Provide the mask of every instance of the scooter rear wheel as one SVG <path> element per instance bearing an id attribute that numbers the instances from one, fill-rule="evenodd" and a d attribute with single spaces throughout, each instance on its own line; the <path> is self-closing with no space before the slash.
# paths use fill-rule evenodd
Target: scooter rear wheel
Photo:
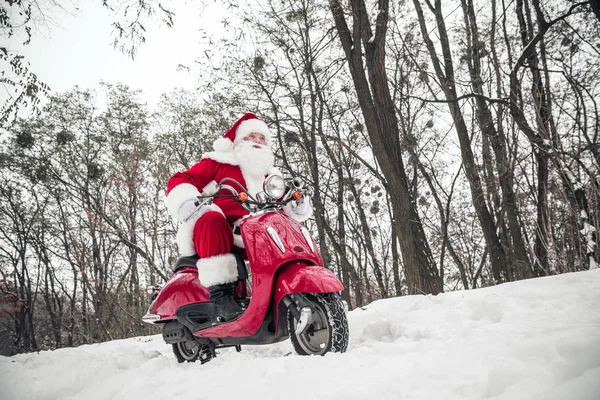
<path id="1" fill-rule="evenodd" d="M 347 348 L 349 340 L 349 332 L 347 316 L 340 296 L 336 293 L 327 293 L 323 294 L 304 294 L 305 298 L 313 305 L 315 310 L 312 316 L 312 322 L 302 333 L 296 334 L 295 329 L 298 322 L 294 316 L 288 310 L 288 326 L 291 340 L 297 354 L 302 355 L 324 355 L 329 352 L 345 352 Z"/>
<path id="2" fill-rule="evenodd" d="M 175 343 L 172 346 L 173 352 L 179 363 L 190 362 L 196 362 L 199 358 L 203 364 L 209 361 L 213 358 L 213 353 L 209 345 L 201 345 L 197 340 L 190 340 L 192 341 L 187 341 Z"/>

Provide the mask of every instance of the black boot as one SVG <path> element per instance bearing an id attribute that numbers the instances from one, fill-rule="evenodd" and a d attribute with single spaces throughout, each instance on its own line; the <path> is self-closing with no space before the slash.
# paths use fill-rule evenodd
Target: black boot
<path id="1" fill-rule="evenodd" d="M 210 287 L 210 300 L 216 305 L 220 317 L 225 321 L 230 321 L 235 319 L 243 313 L 244 309 L 234 300 L 233 291 L 234 283 L 226 283 L 228 284 L 215 285 Z"/>

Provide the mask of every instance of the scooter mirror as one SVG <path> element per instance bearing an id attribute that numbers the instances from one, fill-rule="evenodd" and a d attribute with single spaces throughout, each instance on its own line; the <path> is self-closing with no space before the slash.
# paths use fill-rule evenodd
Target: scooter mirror
<path id="1" fill-rule="evenodd" d="M 304 185 L 303 179 L 299 177 L 295 177 L 292 182 L 295 188 L 298 189 L 302 189 Z"/>
<path id="2" fill-rule="evenodd" d="M 284 179 L 278 175 L 270 175 L 265 181 L 263 187 L 264 191 L 271 199 L 275 200 L 279 198 L 284 195 L 286 188 Z"/>

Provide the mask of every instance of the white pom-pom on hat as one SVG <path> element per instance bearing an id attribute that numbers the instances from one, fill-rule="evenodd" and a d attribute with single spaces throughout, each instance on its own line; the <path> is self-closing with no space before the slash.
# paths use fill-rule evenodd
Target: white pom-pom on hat
<path id="1" fill-rule="evenodd" d="M 214 151 L 219 152 L 228 152 L 232 150 L 233 148 L 233 142 L 230 140 L 226 138 L 223 137 L 218 139 L 213 142 L 213 147 Z"/>

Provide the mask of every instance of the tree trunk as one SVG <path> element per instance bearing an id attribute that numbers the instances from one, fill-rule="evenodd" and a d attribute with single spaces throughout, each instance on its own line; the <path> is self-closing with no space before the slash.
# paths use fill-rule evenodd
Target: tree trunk
<path id="1" fill-rule="evenodd" d="M 468 129 L 458 103 L 458 98 L 454 82 L 454 72 L 449 41 L 442 12 L 440 0 L 436 0 L 434 10 L 444 58 L 443 64 L 439 59 L 429 35 L 421 5 L 419 0 L 412 0 L 416 8 L 422 35 L 426 43 L 438 78 L 445 95 L 454 122 L 460 145 L 462 161 L 467 179 L 469 183 L 474 207 L 478 217 L 488 247 L 492 268 L 492 272 L 496 283 L 504 282 L 508 279 L 506 267 L 506 256 L 497 234 L 494 221 L 486 203 L 485 196 L 471 147 Z M 442 72 L 442 63 L 445 67 Z"/>
<path id="2" fill-rule="evenodd" d="M 409 193 L 408 184 L 400 149 L 398 125 L 393 102 L 390 94 L 385 67 L 385 41 L 389 11 L 389 0 L 380 1 L 376 24 L 377 28 L 373 36 L 370 26 L 364 0 L 352 0 L 353 32 L 349 30 L 341 4 L 338 0 L 330 0 L 330 7 L 339 37 L 347 59 L 366 127 L 377 161 L 388 184 L 388 191 L 393 195 L 391 200 L 396 218 L 393 222 L 397 232 L 402 255 L 409 294 L 426 293 L 436 294 L 440 292 L 438 273 L 414 201 Z M 363 64 L 363 47 L 365 51 L 368 81 Z"/>
<path id="3" fill-rule="evenodd" d="M 548 196 L 548 162 L 547 155 L 538 149 L 535 153 L 537 164 L 537 207 L 536 230 L 536 235 L 534 251 L 536 258 L 534 265 L 534 273 L 536 277 L 547 275 L 549 271 L 548 254 L 549 237 L 548 232 L 548 204 L 547 200 Z"/>
<path id="4" fill-rule="evenodd" d="M 345 245 L 346 237 L 344 213 L 344 195 L 343 174 L 342 169 L 339 165 L 337 168 L 338 183 L 337 198 L 337 215 L 338 231 L 339 243 L 345 246 L 341 248 L 341 252 L 338 256 L 339 259 L 346 256 Z M 342 291 L 342 298 L 347 301 L 350 309 L 352 309 L 352 304 L 350 296 L 350 274 L 347 265 L 340 260 L 340 273 L 344 287 Z"/>
<path id="5" fill-rule="evenodd" d="M 600 0 L 589 0 L 589 3 L 598 21 L 600 21 Z"/>
<path id="6" fill-rule="evenodd" d="M 354 183 L 351 181 L 348 185 L 356 201 L 356 212 L 358 213 L 359 219 L 361 225 L 362 237 L 365 243 L 365 247 L 372 262 L 373 270 L 380 293 L 379 293 L 382 298 L 388 297 L 388 293 L 386 287 L 386 282 L 384 282 L 384 276 L 381 264 L 376 256 L 371 233 L 368 223 L 365 211 L 365 206 L 363 203 L 359 193 Z M 348 176 L 352 175 L 347 165 L 346 166 Z"/>
<path id="7" fill-rule="evenodd" d="M 483 81 L 481 72 L 480 39 L 472 0 L 461 0 L 465 17 L 469 47 L 467 63 L 469 67 L 473 92 L 477 94 L 476 100 L 477 114 L 477 121 L 483 136 L 489 140 L 494 152 L 499 183 L 502 190 L 502 204 L 500 215 L 506 214 L 511 241 L 505 248 L 511 249 L 508 255 L 512 255 L 512 269 L 516 275 L 508 274 L 508 279 L 511 280 L 526 277 L 530 265 L 520 225 L 518 221 L 519 212 L 515 193 L 513 189 L 514 171 L 510 168 L 505 145 L 506 141 L 502 129 L 496 129 L 491 111 L 486 101 L 483 97 Z M 497 122 L 501 124 L 502 108 Z M 495 32 L 493 24 L 492 29 L 492 40 Z M 495 2 L 493 2 L 494 9 L 492 14 L 495 15 Z"/>
<path id="8" fill-rule="evenodd" d="M 337 198 L 338 204 L 338 233 L 336 238 L 331 228 L 326 222 L 325 228 L 329 238 L 340 258 L 342 265 L 341 267 L 345 274 L 349 274 L 349 281 L 353 289 L 355 302 L 355 306 L 358 307 L 364 304 L 362 289 L 362 284 L 359 273 L 356 267 L 352 265 L 348 257 L 348 252 L 346 246 L 346 219 L 344 207 L 344 188 L 345 188 L 343 171 L 344 163 L 349 162 L 344 156 L 342 148 L 338 157 L 334 154 L 333 150 L 325 140 L 322 143 L 331 161 L 337 166 L 338 184 Z M 345 290 L 349 289 L 344 281 Z M 352 307 L 350 301 L 348 306 Z"/>
<path id="9" fill-rule="evenodd" d="M 400 270 L 399 266 L 400 262 L 400 255 L 398 249 L 398 235 L 395 228 L 395 225 L 392 225 L 391 246 L 392 260 L 392 264 L 393 276 L 394 282 L 395 296 L 402 296 L 402 287 L 400 275 Z M 393 215 L 390 211 L 390 219 L 393 219 Z"/>

